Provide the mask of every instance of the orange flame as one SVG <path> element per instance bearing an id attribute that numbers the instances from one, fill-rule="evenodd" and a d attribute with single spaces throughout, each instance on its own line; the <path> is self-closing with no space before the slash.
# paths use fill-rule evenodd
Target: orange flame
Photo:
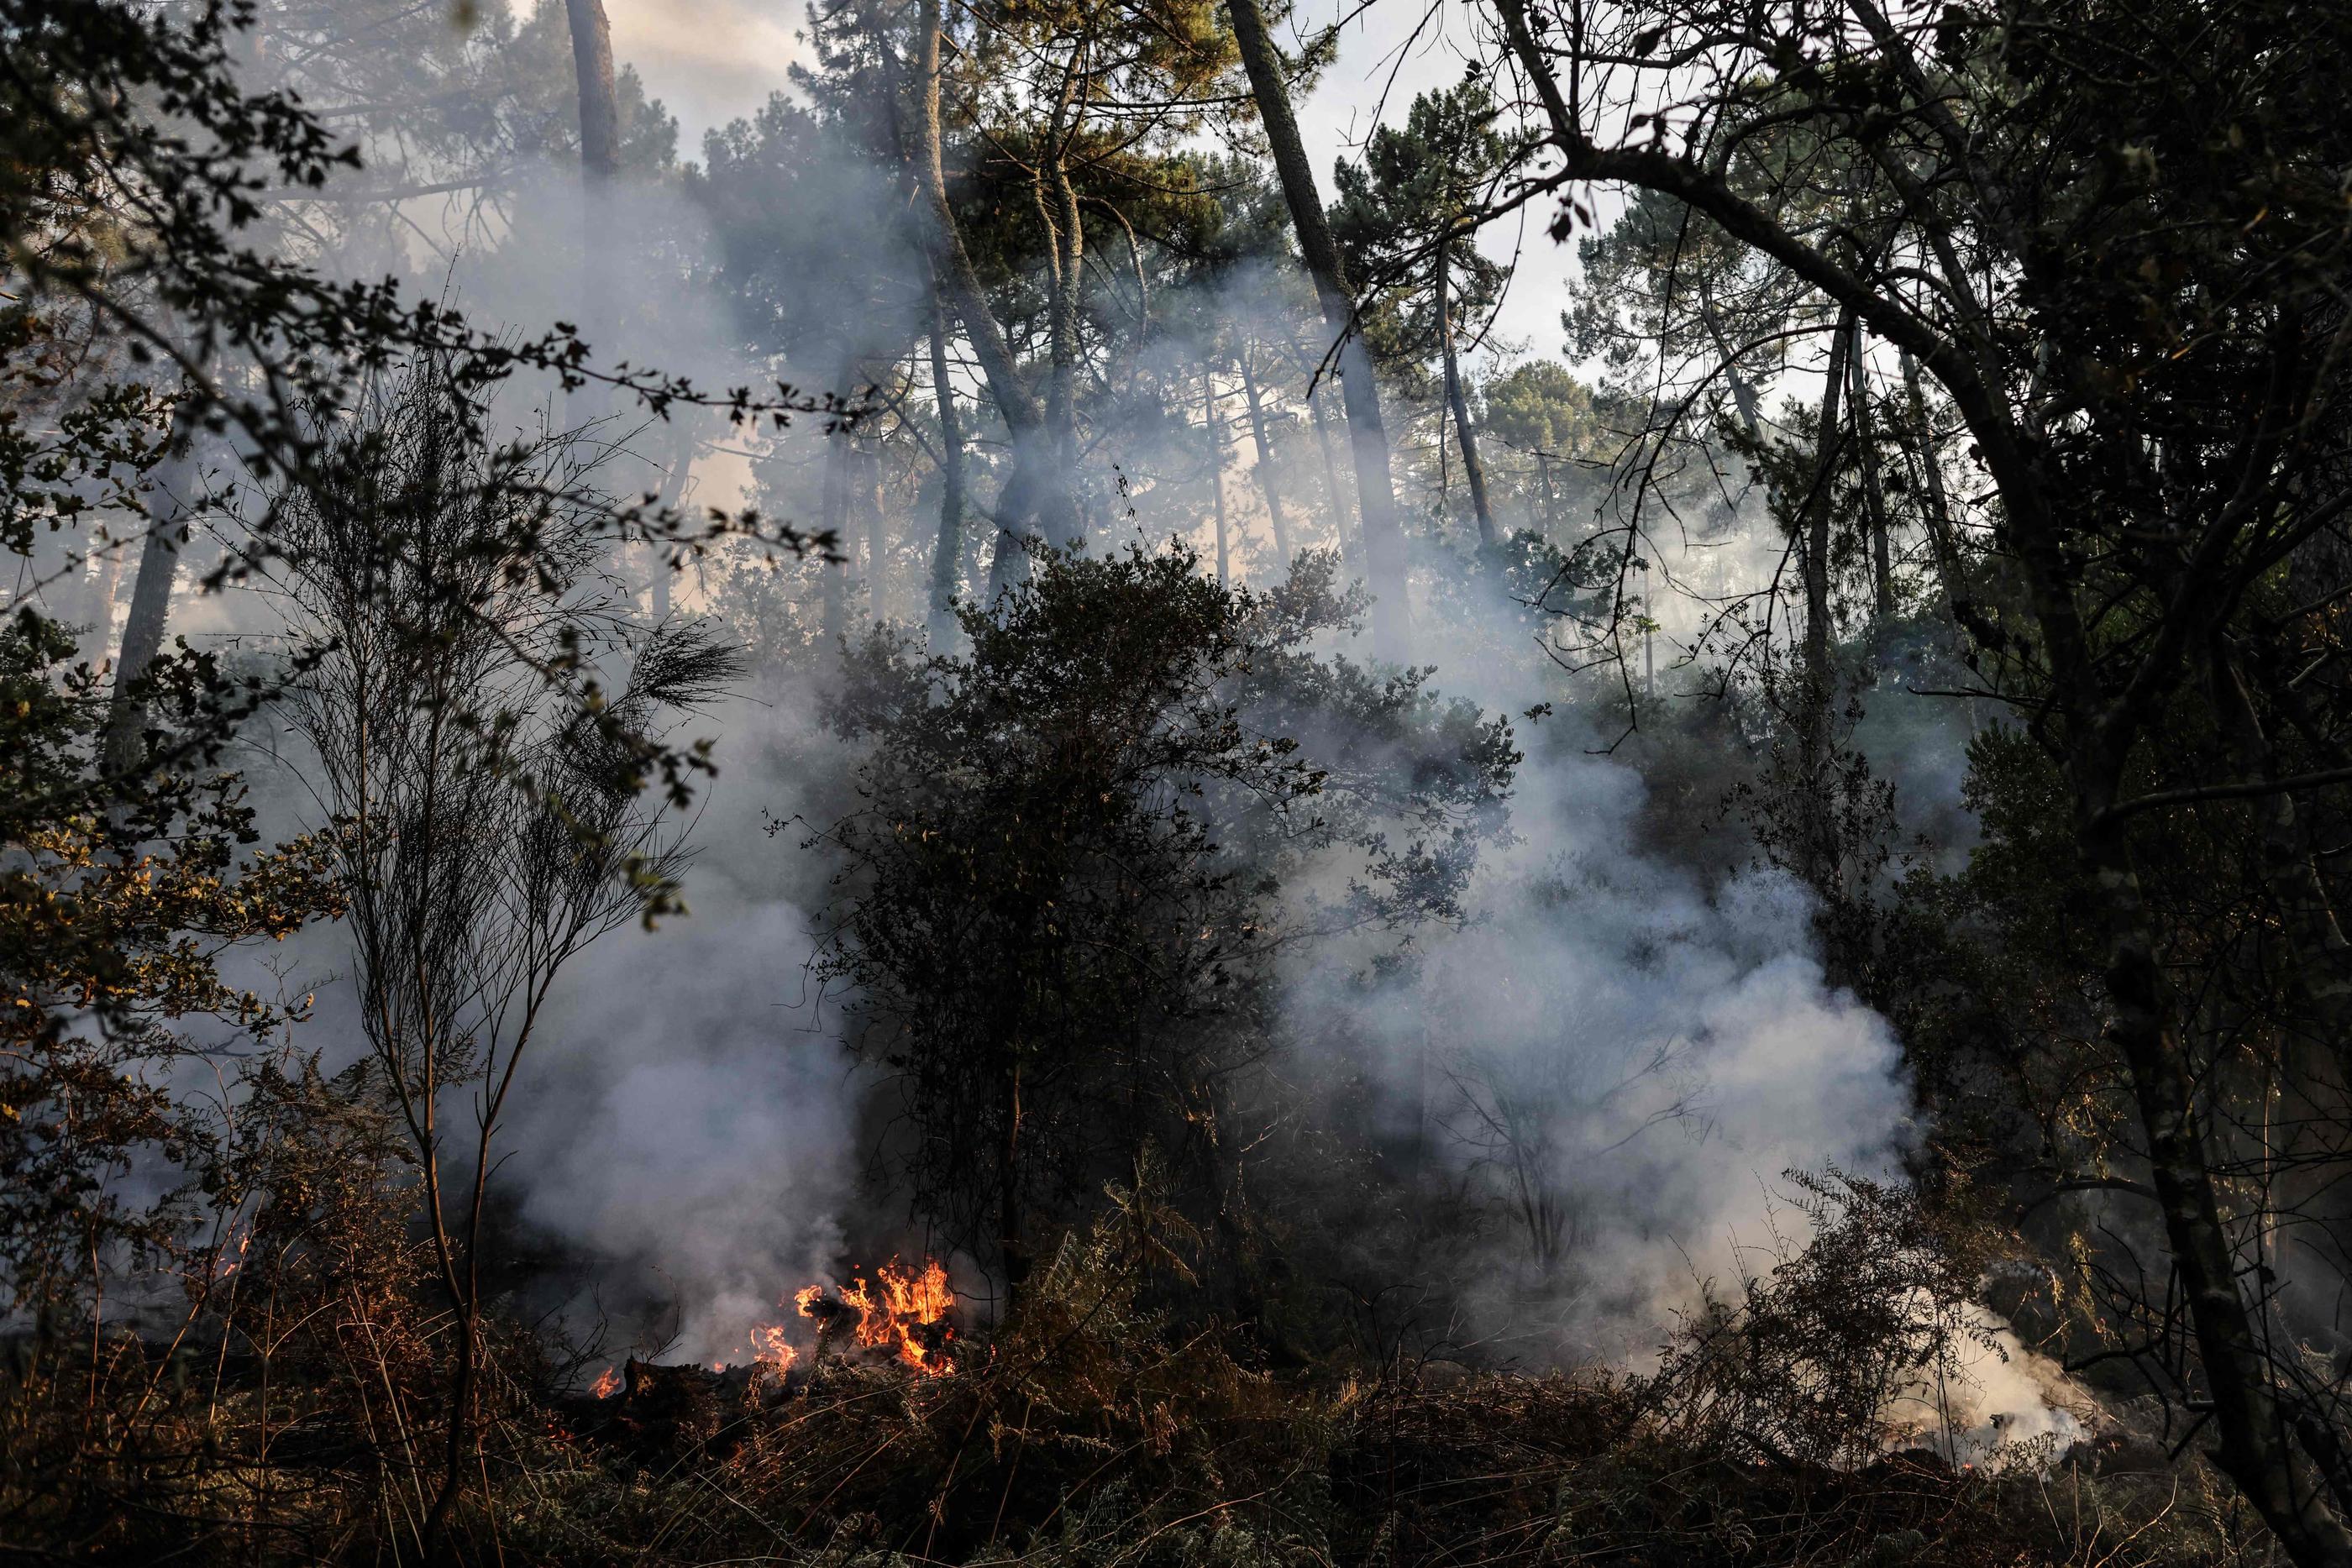
<path id="1" fill-rule="evenodd" d="M 839 1306 L 857 1311 L 856 1339 L 861 1345 L 893 1348 L 898 1361 L 925 1373 L 940 1375 L 953 1369 L 945 1349 L 954 1335 L 944 1321 L 954 1299 L 942 1264 L 928 1260 L 920 1273 L 908 1272 L 895 1258 L 876 1271 L 872 1283 L 859 1276 L 839 1292 Z M 803 1317 L 825 1317 L 822 1287 L 809 1286 L 794 1297 Z"/>
<path id="2" fill-rule="evenodd" d="M 592 1387 L 591 1393 L 598 1400 L 609 1399 L 621 1388 L 621 1378 L 614 1367 L 607 1366 L 598 1376 Z"/>
<path id="3" fill-rule="evenodd" d="M 778 1376 L 787 1372 L 797 1358 L 798 1351 L 786 1341 L 786 1332 L 783 1324 L 756 1325 L 751 1330 L 755 1362 Z"/>

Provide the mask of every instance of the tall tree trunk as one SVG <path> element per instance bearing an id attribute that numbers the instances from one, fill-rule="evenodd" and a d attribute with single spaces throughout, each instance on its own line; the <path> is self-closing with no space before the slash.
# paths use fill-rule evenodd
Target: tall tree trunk
<path id="1" fill-rule="evenodd" d="M 619 129 L 610 26 L 602 0 L 565 0 L 574 68 L 582 179 L 582 229 L 577 311 L 583 332 L 608 359 L 625 356 L 607 337 L 620 312 L 605 256 L 614 239 L 603 193 L 609 190 L 617 175 Z M 614 402 L 610 387 L 591 382 L 562 393 L 566 421 L 575 426 L 590 424 L 611 412 Z"/>
<path id="2" fill-rule="evenodd" d="M 1431 444 L 1439 462 L 1437 517 L 1450 517 L 1451 476 L 1452 452 L 1446 439 L 1447 411 L 1442 408 L 1433 413 L 1433 438 Z M 1406 439 L 1409 446 L 1412 444 L 1413 436 L 1408 418 Z"/>
<path id="3" fill-rule="evenodd" d="M 180 553 L 201 475 L 193 430 L 180 422 L 176 444 L 154 475 L 149 507 L 150 525 L 144 536 L 115 673 L 105 754 L 107 768 L 119 773 L 135 765 L 148 715 L 134 689 L 161 654 L 175 586 Z"/>
<path id="4" fill-rule="evenodd" d="M 1360 529 L 1349 528 L 1349 504 L 1334 456 L 1324 400 L 1318 388 L 1308 392 L 1307 401 L 1330 500 L 1332 525 L 1339 542 L 1344 570 L 1352 580 L 1368 580 L 1369 570 Z"/>
<path id="5" fill-rule="evenodd" d="M 1007 337 L 991 310 L 956 223 L 945 186 L 940 116 L 941 0 L 921 0 L 917 38 L 917 131 L 913 156 L 922 200 L 918 204 L 926 249 L 981 362 L 992 400 L 1006 423 L 1013 461 L 997 505 L 998 536 L 991 575 L 992 590 L 1005 586 L 1024 563 L 1020 532 L 1033 521 L 1053 543 L 1075 543 L 1080 526 L 1067 473 L 1056 463 L 1045 410 L 1016 363 Z"/>
<path id="6" fill-rule="evenodd" d="M 866 525 L 866 564 L 868 611 L 877 622 L 887 618 L 887 528 L 883 466 L 879 452 L 867 450 L 859 453 L 861 484 L 858 490 Z"/>
<path id="7" fill-rule="evenodd" d="M 1801 759 L 1800 806 L 1804 821 L 1801 873 L 1812 886 L 1826 892 L 1834 874 L 1836 855 L 1832 802 L 1828 797 L 1832 713 L 1836 684 L 1832 663 L 1829 563 L 1832 499 L 1838 462 L 1847 350 L 1851 336 L 1852 312 L 1843 313 L 1832 338 L 1819 414 L 1815 471 L 1800 516 L 1802 577 L 1807 609 L 1796 716 Z"/>
<path id="8" fill-rule="evenodd" d="M 1489 505 L 1483 463 L 1478 450 L 1460 373 L 1451 316 L 1447 247 L 1440 246 L 1435 261 L 1435 300 L 1439 326 L 1445 393 L 1451 411 L 1482 547 L 1492 548 L 1499 542 Z"/>
<path id="9" fill-rule="evenodd" d="M 1293 558 L 1293 549 L 1263 408 L 1262 397 L 1255 374 L 1249 346 L 1245 345 L 1240 362 L 1252 434 L 1258 460 L 1258 471 L 1279 562 L 1279 575 L 1286 579 Z"/>
<path id="10" fill-rule="evenodd" d="M 1939 454 L 1916 360 L 1907 348 L 1899 350 L 1899 363 L 1905 382 L 1911 438 L 1906 444 L 1916 446 L 1925 497 L 1923 518 L 1948 607 L 1958 606 L 1966 588 L 1957 534 L 1948 499 Z"/>
<path id="11" fill-rule="evenodd" d="M 1016 441 L 1013 466 L 999 492 L 992 515 L 995 527 L 995 540 L 988 574 L 987 598 L 992 603 L 1029 571 L 1026 544 L 1033 536 L 1026 526 L 1039 509 L 1037 492 L 1044 480 L 1040 472 L 1046 460 Z"/>
<path id="12" fill-rule="evenodd" d="M 1050 174 L 1059 216 L 1053 231 L 1060 252 L 1050 334 L 1052 371 L 1048 413 L 1055 465 L 1067 484 L 1074 484 L 1076 472 L 1076 402 L 1084 274 L 1084 231 L 1080 206 L 1058 143 Z M 1056 543 L 1075 543 L 1076 532 Z"/>
<path id="13" fill-rule="evenodd" d="M 452 1541 L 450 1529 L 457 1503 L 462 1493 L 475 1425 L 477 1365 L 479 1356 L 477 1316 L 470 1301 L 453 1310 L 457 1342 L 452 1360 L 449 1419 L 444 1445 L 442 1478 L 423 1528 L 428 1562 L 455 1564 L 464 1560 Z"/>
<path id="14" fill-rule="evenodd" d="M 1205 357 L 1200 365 L 1208 479 L 1213 499 L 1218 581 L 1222 584 L 1231 581 L 1228 527 L 1223 483 L 1223 472 L 1225 443 L 1222 417 L 1214 390 L 1211 363 Z"/>
<path id="15" fill-rule="evenodd" d="M 2324 1504 L 2325 1489 L 2296 1455 L 2279 1398 L 2263 1327 L 2247 1305 L 2238 1281 L 2238 1263 L 2194 1107 L 2196 1076 L 2181 1037 L 2123 826 L 2105 813 L 2114 803 L 2120 763 L 2085 744 L 2074 765 L 2077 819 L 2085 865 L 2106 906 L 2108 946 L 2104 976 L 2113 1011 L 2109 1031 L 2126 1065 L 2147 1142 L 2149 1166 L 2183 1299 L 2188 1306 L 2219 1438 L 2213 1457 L 2300 1564 L 2336 1567 L 2352 1563 L 2352 1536 Z"/>
<path id="16" fill-rule="evenodd" d="M 1857 318 L 1851 331 L 1847 352 L 1848 387 L 1861 475 L 1866 518 L 1870 531 L 1874 618 L 1882 626 L 1892 619 L 1894 610 L 1889 521 L 1878 453 L 1871 423 L 1867 370 L 1863 327 Z"/>
<path id="17" fill-rule="evenodd" d="M 847 473 L 849 438 L 838 431 L 827 433 L 822 456 L 820 529 L 832 538 L 826 558 L 820 559 L 821 589 L 821 632 L 827 653 L 835 651 L 847 636 L 847 574 L 849 559 L 854 553 L 845 524 L 849 482 Z"/>
<path id="18" fill-rule="evenodd" d="M 693 427 L 698 411 L 680 405 L 673 411 L 671 458 L 656 498 L 656 514 L 664 517 L 679 507 L 699 444 Z M 656 542 L 653 547 L 651 593 L 653 617 L 657 622 L 667 620 L 672 612 L 672 589 L 676 570 L 668 546 Z"/>
<path id="19" fill-rule="evenodd" d="M 565 0 L 576 79 L 580 146 L 583 173 L 591 188 L 612 179 L 618 170 L 619 132 L 614 67 L 609 25 L 602 0 Z"/>
<path id="20" fill-rule="evenodd" d="M 964 508 L 965 465 L 961 423 L 950 375 L 947 348 L 947 306 L 935 266 L 931 271 L 929 345 L 932 383 L 941 434 L 941 493 L 940 512 L 930 574 L 929 620 L 931 644 L 940 646 L 952 618 L 950 612 L 961 564 L 961 531 Z"/>
<path id="21" fill-rule="evenodd" d="M 1353 321 L 1353 304 L 1295 116 L 1280 61 L 1257 0 L 1231 0 L 1236 42 L 1266 133 L 1300 246 L 1327 327 L 1338 338 L 1339 371 L 1363 528 L 1368 583 L 1376 597 L 1371 611 L 1375 653 L 1399 663 L 1410 658 L 1412 641 L 1402 533 L 1396 509 L 1386 434 L 1371 361 Z"/>

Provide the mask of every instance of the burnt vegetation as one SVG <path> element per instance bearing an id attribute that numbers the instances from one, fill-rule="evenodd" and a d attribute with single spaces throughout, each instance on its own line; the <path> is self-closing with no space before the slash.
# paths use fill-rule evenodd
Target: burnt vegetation
<path id="1" fill-rule="evenodd" d="M 1249 0 L 816 0 L 769 97 L 682 148 L 680 124 L 617 48 L 604 1 L 0 0 L 0 1558 L 92 1563 L 1262 1564 L 2352 1565 L 2352 946 L 2336 906 L 2352 808 L 2352 122 L 2340 105 L 2352 8 L 2295 0 L 1809 5 L 1524 0 L 1325 14 Z M 1309 150 L 1356 78 L 1442 44 L 1445 71 L 1368 100 L 1360 139 Z"/>

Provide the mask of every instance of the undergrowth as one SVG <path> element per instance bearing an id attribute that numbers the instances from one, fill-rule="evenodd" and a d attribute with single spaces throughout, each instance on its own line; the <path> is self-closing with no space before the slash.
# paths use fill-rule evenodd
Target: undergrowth
<path id="1" fill-rule="evenodd" d="M 2263 1534 L 2200 1466 L 2116 1469 L 2113 1451 L 1958 1470 L 1925 1449 L 1832 1465 L 1764 1453 L 1665 1376 L 1475 1374 L 1399 1359 L 1382 1366 L 1280 1375 L 1245 1366 L 1218 1329 L 1179 1330 L 1162 1302 L 1185 1285 L 1181 1242 L 1150 1228 L 1165 1218 L 1131 1203 L 1053 1259 L 1020 1312 L 995 1333 L 959 1343 L 961 1364 L 941 1376 L 841 1353 L 804 1359 L 787 1380 L 681 1368 L 644 1368 L 628 1392 L 602 1399 L 560 1390 L 565 1369 L 513 1347 L 483 1461 L 447 1550 L 466 1563 L 683 1565 L 761 1563 L 837 1568 L 929 1563 L 1234 1568 L 1478 1563 L 1976 1568 L 2000 1565 L 2267 1563 Z M 7 1371 L 0 1545 L 23 1561 L 161 1563 L 423 1563 L 431 1457 L 399 1422 L 415 1402 L 348 1353 L 349 1391 L 320 1375 L 278 1385 L 258 1359 L 202 1361 L 122 1339 L 79 1381 L 18 1361 Z"/>

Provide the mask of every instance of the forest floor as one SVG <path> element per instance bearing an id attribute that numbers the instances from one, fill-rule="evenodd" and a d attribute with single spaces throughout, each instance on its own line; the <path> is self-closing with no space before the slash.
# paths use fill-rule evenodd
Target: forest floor
<path id="1" fill-rule="evenodd" d="M 1003 1364 L 938 1377 L 847 1365 L 777 1393 L 674 1372 L 626 1395 L 572 1404 L 555 1442 L 573 1457 L 539 1472 L 530 1489 L 544 1504 L 519 1508 L 497 1531 L 507 1560 L 561 1561 L 1199 1564 L 1733 1563 L 1892 1566 L 2266 1563 L 2265 1537 L 2202 1472 L 2114 1442 L 1989 1467 L 1955 1466 L 1916 1448 L 1857 1468 L 1766 1457 L 1726 1432 L 1659 1422 L 1634 1385 L 1613 1379 L 1468 1374 L 1443 1366 L 1320 1386 L 1254 1375 L 1202 1349 L 1188 1385 L 1180 1355 L 1142 1377 L 1098 1382 L 1084 1365 L 1024 1375 Z"/>
<path id="2" fill-rule="evenodd" d="M 1754 1410 L 1661 1402 L 1654 1385 L 1621 1375 L 1479 1373 L 1449 1364 L 1273 1373 L 1243 1365 L 1214 1334 L 1144 1333 L 1120 1312 L 1033 1312 L 1013 1332 L 952 1346 L 960 1364 L 928 1372 L 877 1353 L 803 1354 L 790 1370 L 629 1364 L 604 1396 L 503 1380 L 445 1538 L 425 1524 L 446 1469 L 441 1432 L 388 1418 L 399 1402 L 299 1369 L 237 1364 L 210 1385 L 177 1375 L 115 1377 L 121 1403 L 110 1413 L 61 1386 L 0 1378 L 0 1561 L 126 1563 L 461 1563 L 489 1564 L 1035 1565 L 1039 1568 L 1437 1568 L 1458 1564 L 1781 1565 L 1831 1568 L 2272 1564 L 2267 1535 L 2201 1460 L 2111 1438 L 1973 1467 L 1912 1447 L 1859 1464 L 1800 1460 L 1755 1437 Z"/>

